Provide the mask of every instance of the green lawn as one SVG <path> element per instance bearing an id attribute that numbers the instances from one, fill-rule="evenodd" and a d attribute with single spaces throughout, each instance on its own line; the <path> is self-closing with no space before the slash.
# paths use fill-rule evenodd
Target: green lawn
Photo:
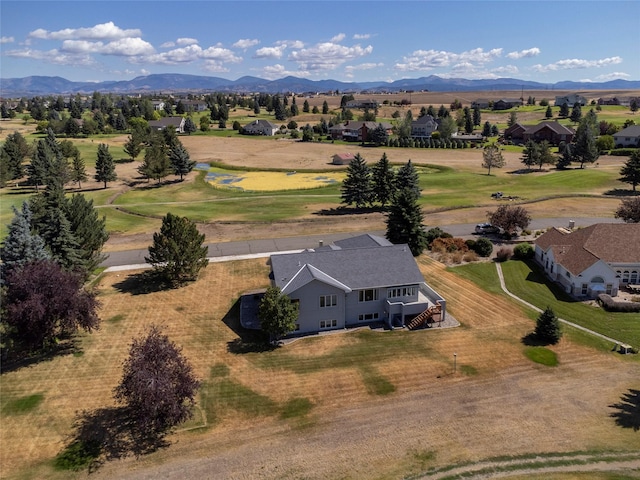
<path id="1" fill-rule="evenodd" d="M 585 327 L 602 334 L 619 340 L 638 348 L 640 344 L 640 314 L 611 312 L 576 301 L 567 295 L 554 284 L 549 282 L 543 273 L 533 262 L 529 263 L 515 260 L 511 260 L 502 264 L 503 271 L 507 288 L 514 294 L 541 309 L 550 306 L 558 317 Z M 481 288 L 494 293 L 499 293 L 500 289 L 494 263 L 480 263 L 451 268 L 452 271 L 477 283 Z M 596 346 L 611 349 L 612 345 L 605 345 L 601 340 L 586 342 Z M 572 338 L 585 339 L 584 334 L 571 331 Z M 537 313 L 530 312 L 533 320 L 537 317 Z M 564 327 L 565 331 L 571 330 L 570 327 Z"/>

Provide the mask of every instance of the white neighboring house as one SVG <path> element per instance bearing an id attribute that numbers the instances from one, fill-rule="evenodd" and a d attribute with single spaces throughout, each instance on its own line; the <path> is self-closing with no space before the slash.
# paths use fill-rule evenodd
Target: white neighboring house
<path id="1" fill-rule="evenodd" d="M 249 135 L 259 135 L 272 136 L 278 131 L 279 127 L 271 122 L 261 119 L 260 120 L 256 120 L 246 125 L 242 129 L 242 133 Z"/>
<path id="2" fill-rule="evenodd" d="M 411 122 L 411 136 L 414 138 L 430 138 L 433 132 L 437 129 L 438 125 L 434 118 L 430 115 L 424 115 L 416 120 Z"/>
<path id="3" fill-rule="evenodd" d="M 596 298 L 599 293 L 606 293 L 612 296 L 616 296 L 620 287 L 630 284 L 638 284 L 640 280 L 640 224 L 608 223 L 602 223 L 572 231 L 555 228 L 549 230 L 535 240 L 535 258 L 550 278 L 560 284 L 566 292 L 578 297 Z"/>
<path id="4" fill-rule="evenodd" d="M 184 133 L 185 118 L 181 116 L 173 116 L 169 117 L 164 117 L 156 121 L 149 121 L 148 123 L 149 127 L 153 130 L 161 131 L 169 126 L 173 126 L 177 133 Z"/>
<path id="5" fill-rule="evenodd" d="M 640 125 L 632 125 L 628 127 L 614 134 L 613 133 L 614 142 L 616 147 L 640 147 Z"/>

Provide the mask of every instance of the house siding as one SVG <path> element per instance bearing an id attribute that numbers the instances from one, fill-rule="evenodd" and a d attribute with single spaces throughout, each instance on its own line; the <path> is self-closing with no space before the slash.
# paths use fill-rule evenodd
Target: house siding
<path id="1" fill-rule="evenodd" d="M 297 323 L 299 327 L 298 333 L 310 333 L 320 331 L 320 322 L 336 319 L 336 326 L 332 328 L 345 328 L 345 294 L 342 290 L 319 281 L 313 281 L 298 289 L 290 295 L 291 300 L 299 300 L 299 313 Z M 320 297 L 324 295 L 336 295 L 336 306 L 326 307 L 320 307 Z"/>

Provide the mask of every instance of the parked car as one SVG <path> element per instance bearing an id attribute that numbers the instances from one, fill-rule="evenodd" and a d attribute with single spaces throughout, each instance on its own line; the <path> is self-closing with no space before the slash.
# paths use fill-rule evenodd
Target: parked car
<path id="1" fill-rule="evenodd" d="M 489 223 L 481 223 L 476 225 L 475 229 L 475 233 L 477 234 L 481 234 L 500 233 L 501 229 L 500 228 Z"/>

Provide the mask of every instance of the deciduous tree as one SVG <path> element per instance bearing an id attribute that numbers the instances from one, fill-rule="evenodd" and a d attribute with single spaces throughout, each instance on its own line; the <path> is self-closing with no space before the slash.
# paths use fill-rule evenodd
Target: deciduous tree
<path id="1" fill-rule="evenodd" d="M 482 167 L 488 169 L 488 174 L 489 176 L 492 168 L 502 168 L 506 163 L 501 151 L 496 145 L 490 145 L 485 147 L 483 151 L 483 160 Z"/>
<path id="2" fill-rule="evenodd" d="M 209 264 L 206 257 L 208 249 L 203 244 L 206 235 L 198 233 L 195 223 L 186 218 L 167 213 L 162 222 L 161 231 L 153 234 L 153 243 L 149 248 L 149 256 L 145 257 L 145 261 L 151 264 L 155 270 L 173 285 L 180 285 L 187 282 L 196 280 L 200 270 Z"/>
<path id="3" fill-rule="evenodd" d="M 80 329 L 90 332 L 99 327 L 99 318 L 97 314 L 98 303 L 94 293 L 83 290 L 81 277 L 74 273 L 63 270 L 57 263 L 49 260 L 43 260 L 26 264 L 9 272 L 6 278 L 6 288 L 4 299 L 5 322 L 10 328 L 10 337 L 29 351 L 42 349 L 54 343 L 57 338 L 71 334 Z"/>
<path id="4" fill-rule="evenodd" d="M 503 229 L 507 233 L 512 235 L 516 233 L 518 228 L 523 230 L 527 228 L 531 220 L 530 216 L 525 208 L 517 205 L 500 205 L 495 211 L 486 213 L 490 223 Z"/>
<path id="5" fill-rule="evenodd" d="M 114 391 L 115 399 L 126 406 L 130 411 L 130 416 L 140 434 L 154 438 L 162 438 L 168 431 L 191 417 L 196 395 L 200 384 L 194 374 L 191 366 L 179 347 L 173 342 L 156 326 L 152 326 L 144 337 L 132 340 L 128 358 L 124 361 L 122 379 Z"/>
<path id="6" fill-rule="evenodd" d="M 634 197 L 632 198 L 628 198 L 623 200 L 618 208 L 615 213 L 615 218 L 621 218 L 624 222 L 629 223 L 640 223 L 640 197 Z"/>
<path id="7" fill-rule="evenodd" d="M 261 322 L 261 329 L 265 332 L 269 334 L 272 340 L 276 340 L 289 333 L 295 331 L 295 323 L 298 317 L 298 308 L 296 304 L 292 302 L 288 296 L 282 293 L 279 287 L 269 287 L 263 297 L 259 305 L 258 316 Z"/>

